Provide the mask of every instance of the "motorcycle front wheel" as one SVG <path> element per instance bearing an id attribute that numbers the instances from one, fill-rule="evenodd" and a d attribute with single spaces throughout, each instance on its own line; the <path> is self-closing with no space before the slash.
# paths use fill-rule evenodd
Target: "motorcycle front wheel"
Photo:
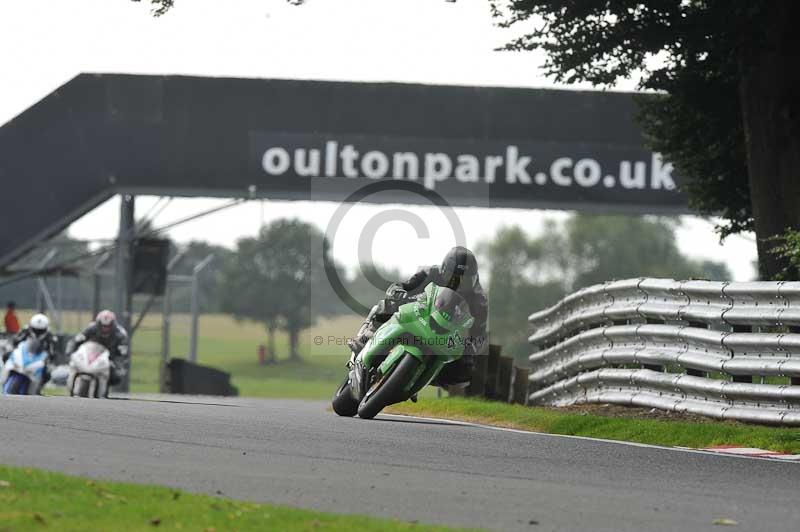
<path id="1" fill-rule="evenodd" d="M 84 398 L 88 398 L 90 394 L 90 390 L 91 382 L 87 379 L 82 377 L 78 377 L 73 384 L 73 388 L 72 395 Z"/>
<path id="2" fill-rule="evenodd" d="M 358 416 L 364 419 L 372 419 L 384 408 L 389 405 L 406 399 L 404 389 L 422 363 L 416 357 L 407 353 L 394 368 L 394 369 L 384 376 L 375 384 L 376 388 L 364 398 L 358 407 Z"/>
<path id="3" fill-rule="evenodd" d="M 22 395 L 27 394 L 27 388 L 29 384 L 29 379 L 15 372 L 11 372 L 8 377 L 3 387 L 3 393 L 7 395 Z"/>
<path id="4" fill-rule="evenodd" d="M 337 415 L 344 417 L 354 417 L 358 411 L 358 403 L 352 396 L 348 375 L 337 390 L 332 399 L 332 408 Z"/>

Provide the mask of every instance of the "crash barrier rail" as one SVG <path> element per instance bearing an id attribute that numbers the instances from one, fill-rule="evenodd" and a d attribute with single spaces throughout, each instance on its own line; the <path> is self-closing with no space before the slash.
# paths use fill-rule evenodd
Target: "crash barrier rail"
<path id="1" fill-rule="evenodd" d="M 233 396 L 238 395 L 238 390 L 230 382 L 230 374 L 217 369 L 197 364 L 184 359 L 172 358 L 162 366 L 161 375 L 161 393 L 204 395 Z"/>
<path id="2" fill-rule="evenodd" d="M 603 283 L 580 290 L 547 309 L 531 314 L 529 320 L 533 332 L 528 339 L 534 347 L 530 360 L 528 404 L 560 406 L 583 403 L 611 403 L 693 413 L 723 419 L 784 425 L 800 425 L 800 282 L 714 282 L 641 278 Z"/>

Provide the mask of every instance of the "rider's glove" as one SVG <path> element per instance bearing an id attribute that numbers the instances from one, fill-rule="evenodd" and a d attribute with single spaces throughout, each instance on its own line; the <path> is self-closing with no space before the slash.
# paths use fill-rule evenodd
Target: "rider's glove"
<path id="1" fill-rule="evenodd" d="M 407 291 L 400 285 L 396 283 L 392 283 L 389 287 L 386 292 L 387 296 L 392 299 L 405 299 L 407 296 Z"/>
<path id="2" fill-rule="evenodd" d="M 110 363 L 113 368 L 114 373 L 120 378 L 124 376 L 127 372 L 125 365 L 121 361 L 117 360 L 111 360 Z"/>

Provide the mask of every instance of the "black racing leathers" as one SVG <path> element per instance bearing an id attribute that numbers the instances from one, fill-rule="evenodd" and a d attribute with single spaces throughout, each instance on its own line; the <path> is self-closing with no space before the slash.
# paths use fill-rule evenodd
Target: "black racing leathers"
<path id="1" fill-rule="evenodd" d="M 55 339 L 51 332 L 48 331 L 37 337 L 40 343 L 41 348 L 48 353 L 48 361 L 53 359 L 55 352 Z M 16 334 L 12 341 L 15 348 L 21 343 L 32 337 L 36 337 L 35 334 L 30 327 L 26 327 Z"/>

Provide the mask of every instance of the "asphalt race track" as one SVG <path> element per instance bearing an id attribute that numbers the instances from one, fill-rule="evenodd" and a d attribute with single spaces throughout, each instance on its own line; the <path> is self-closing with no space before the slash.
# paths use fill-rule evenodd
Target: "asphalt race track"
<path id="1" fill-rule="evenodd" d="M 800 464 L 730 457 L 533 434 L 521 434 L 468 426 L 384 416 L 372 421 L 337 418 L 324 403 L 287 400 L 227 399 L 174 396 L 97 400 L 54 397 L 0 397 L 0 463 L 42 468 L 98 478 L 166 485 L 205 493 L 346 513 L 359 513 L 425 522 L 484 527 L 500 530 L 563 531 L 717 530 L 713 520 L 727 517 L 740 523 L 734 530 L 797 531 L 800 520 Z"/>

